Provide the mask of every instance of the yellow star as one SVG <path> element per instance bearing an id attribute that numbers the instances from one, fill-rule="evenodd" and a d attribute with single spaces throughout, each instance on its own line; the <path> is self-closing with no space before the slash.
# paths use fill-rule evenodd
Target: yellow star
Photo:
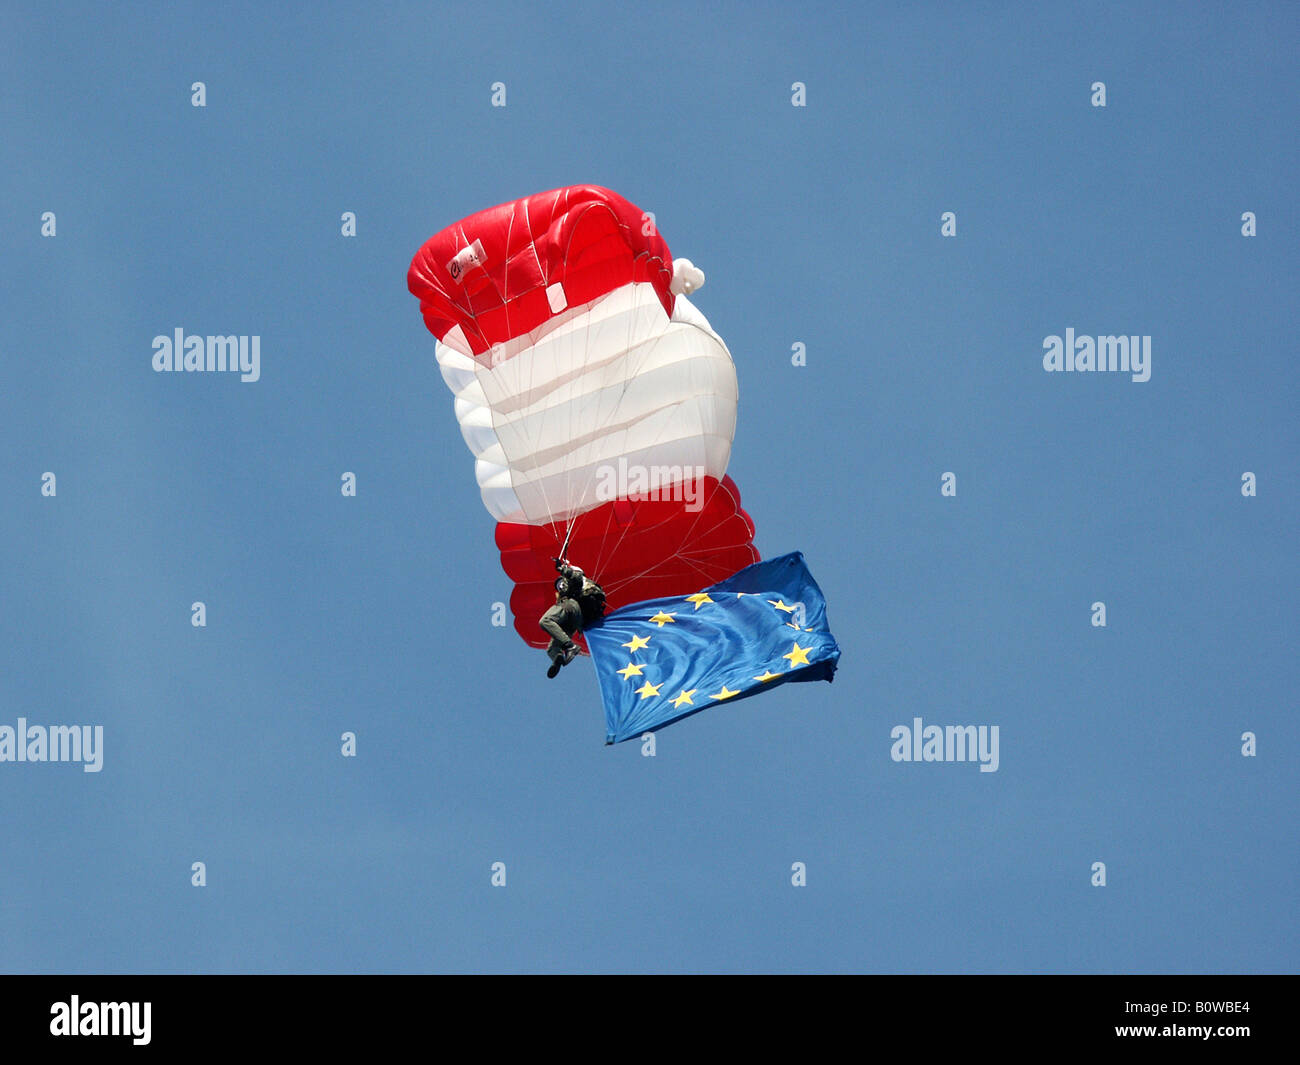
<path id="1" fill-rule="evenodd" d="M 625 669 L 616 671 L 619 675 L 624 675 L 625 679 L 629 679 L 633 676 L 638 676 L 642 675 L 642 669 L 641 665 L 630 663 Z"/>
<path id="2" fill-rule="evenodd" d="M 766 682 L 781 676 L 782 675 L 768 671 L 763 674 L 754 678 L 759 681 Z"/>
<path id="3" fill-rule="evenodd" d="M 650 638 L 648 637 L 633 636 L 630 642 L 620 646 L 628 648 L 632 653 L 648 645 Z"/>
<path id="4" fill-rule="evenodd" d="M 683 689 L 680 695 L 672 701 L 674 707 L 678 707 L 683 704 L 693 705 L 693 701 L 691 697 L 698 689 L 685 690 Z"/>
<path id="5" fill-rule="evenodd" d="M 798 631 L 802 631 L 798 625 L 792 622 L 786 623 L 786 627 L 790 627 Z"/>
<path id="6" fill-rule="evenodd" d="M 715 694 L 710 696 L 710 698 L 720 700 L 726 699 L 739 694 L 739 691 L 733 691 L 728 689 L 725 684 L 724 684 L 720 693 Z"/>
<path id="7" fill-rule="evenodd" d="M 667 613 L 661 612 L 647 620 L 657 623 L 661 629 L 665 623 L 674 623 L 674 617 L 672 613 Z"/>
<path id="8" fill-rule="evenodd" d="M 657 696 L 659 693 L 659 688 L 663 685 L 657 686 L 651 685 L 647 679 L 645 684 L 640 688 L 636 690 L 636 694 L 640 694 L 643 700 L 652 696 Z"/>
<path id="9" fill-rule="evenodd" d="M 736 592 L 737 598 L 754 595 L 758 593 L 750 593 Z"/>
<path id="10" fill-rule="evenodd" d="M 783 598 L 777 601 L 768 601 L 770 605 L 772 605 L 778 609 L 786 612 L 793 613 L 796 607 L 784 604 Z"/>
<path id="11" fill-rule="evenodd" d="M 807 653 L 812 647 L 801 648 L 796 641 L 791 652 L 780 657 L 790 659 L 792 667 L 802 664 L 810 664 Z"/>
<path id="12" fill-rule="evenodd" d="M 697 611 L 702 604 L 715 602 L 704 592 L 686 597 L 686 601 L 691 602 L 695 604 L 695 608 Z"/>

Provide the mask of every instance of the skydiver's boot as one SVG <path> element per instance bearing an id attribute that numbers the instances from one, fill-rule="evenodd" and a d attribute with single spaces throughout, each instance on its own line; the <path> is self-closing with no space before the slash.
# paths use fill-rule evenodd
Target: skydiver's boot
<path id="1" fill-rule="evenodd" d="M 557 652 L 547 672 L 547 676 L 552 679 L 556 676 L 562 667 L 571 663 L 580 653 L 580 648 L 575 643 L 571 643 Z"/>

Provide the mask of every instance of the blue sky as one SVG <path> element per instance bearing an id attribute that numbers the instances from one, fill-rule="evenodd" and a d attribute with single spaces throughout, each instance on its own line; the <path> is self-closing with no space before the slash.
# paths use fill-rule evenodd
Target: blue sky
<path id="1" fill-rule="evenodd" d="M 0 972 L 841 971 L 898 972 L 1295 972 L 1297 962 L 1297 414 L 1296 112 L 1300 15 L 1292 4 L 1192 4 L 616 5 L 64 5 L 8 4 L 0 49 L 0 305 L 6 325 L 1 377 L 0 723 L 102 724 L 105 767 L 1 762 Z M 709 273 L 696 302 L 733 351 L 742 395 L 731 468 L 765 557 L 801 549 L 822 588 L 843 656 L 834 685 L 791 685 L 663 730 L 653 759 L 632 742 L 609 748 L 589 661 L 547 682 L 544 656 L 489 620 L 510 591 L 405 269 L 423 240 L 468 213 L 549 187 L 590 181 L 653 211 L 670 247 Z M 153 373 L 151 339 L 176 329 L 261 336 L 261 380 Z M 1042 339 L 1066 331 L 1151 335 L 1152 379 L 1043 372 Z M 919 716 L 927 723 L 999 726 L 1000 768 L 892 762 L 890 730 Z M 355 500 L 338 493 L 343 470 L 360 478 Z M 957 237 L 940 237 L 941 212 L 957 213 Z M 357 733 L 357 757 L 340 757 L 343 731 Z M 357 237 L 340 236 L 342 212 L 357 213 Z M 1092 82 L 1106 82 L 1107 107 L 1090 106 Z"/>

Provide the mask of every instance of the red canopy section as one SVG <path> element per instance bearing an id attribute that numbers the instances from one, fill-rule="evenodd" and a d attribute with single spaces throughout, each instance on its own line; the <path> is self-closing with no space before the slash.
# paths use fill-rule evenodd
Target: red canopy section
<path id="1" fill-rule="evenodd" d="M 640 209 L 610 190 L 591 184 L 548 191 L 478 212 L 434 235 L 416 253 L 408 272 L 408 289 L 418 298 L 427 328 L 442 341 L 458 327 L 474 355 L 483 355 L 491 347 L 535 330 L 557 313 L 592 300 L 630 282 L 652 283 L 667 314 L 673 313 L 672 260 L 669 248 Z"/>
<path id="2" fill-rule="evenodd" d="M 577 516 L 567 550 L 567 558 L 603 586 L 610 609 L 644 600 L 689 593 L 718 582 L 760 559 L 753 542 L 754 523 L 741 507 L 739 491 L 729 476 L 719 481 L 706 477 L 694 502 L 622 499 Z M 517 632 L 531 646 L 544 648 L 549 641 L 537 624 L 542 614 L 555 602 L 553 557 L 559 553 L 565 537 L 566 525 L 497 524 L 496 539 L 505 573 L 516 583 L 510 602 Z"/>

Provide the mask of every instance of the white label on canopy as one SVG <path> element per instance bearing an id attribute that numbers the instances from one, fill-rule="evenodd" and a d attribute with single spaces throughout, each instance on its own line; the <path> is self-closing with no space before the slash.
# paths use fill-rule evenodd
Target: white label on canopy
<path id="1" fill-rule="evenodd" d="M 547 287 L 546 292 L 550 307 L 553 313 L 557 313 L 562 310 L 567 306 L 567 298 L 561 282 L 557 282 Z"/>
<path id="2" fill-rule="evenodd" d="M 453 280 L 458 284 L 462 282 L 464 274 L 474 267 L 482 265 L 487 258 L 480 240 L 475 240 L 472 244 L 461 250 L 447 265 L 447 269 Z"/>

